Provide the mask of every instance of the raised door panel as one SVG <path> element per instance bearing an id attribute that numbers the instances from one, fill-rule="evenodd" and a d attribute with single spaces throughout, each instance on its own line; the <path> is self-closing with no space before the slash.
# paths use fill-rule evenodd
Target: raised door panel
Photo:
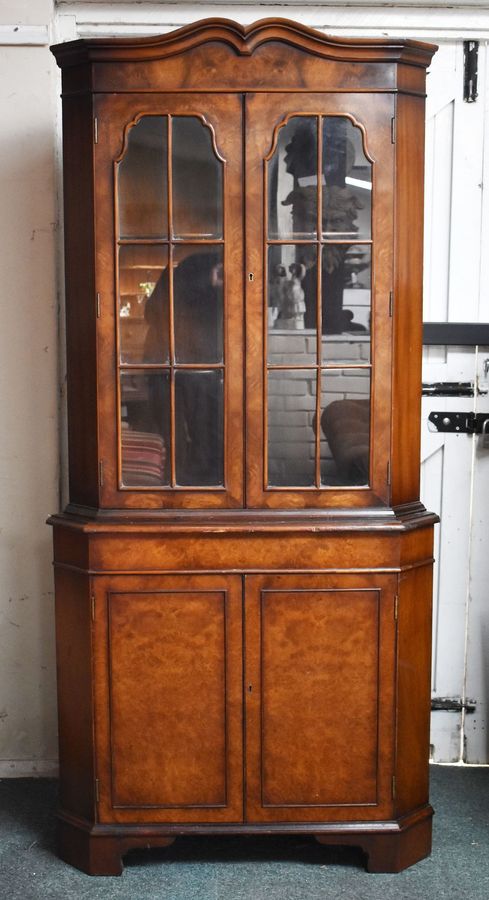
<path id="1" fill-rule="evenodd" d="M 394 725 L 393 709 L 395 660 L 394 579 L 385 577 L 367 579 L 355 576 L 249 576 L 246 580 L 247 821 L 317 821 L 378 819 L 390 815 L 392 804 Z"/>
<path id="2" fill-rule="evenodd" d="M 348 94 L 259 94 L 246 95 L 245 200 L 246 204 L 247 418 L 247 501 L 250 506 L 287 507 L 362 507 L 389 503 L 391 336 L 390 300 L 393 287 L 393 203 L 394 163 L 391 126 L 394 109 L 392 96 Z"/>
<path id="3" fill-rule="evenodd" d="M 94 149 L 97 236 L 96 287 L 99 298 L 97 328 L 100 456 L 102 465 L 102 506 L 139 508 L 222 507 L 242 505 L 243 490 L 242 207 L 242 102 L 240 96 L 193 94 L 136 94 L 98 97 L 95 102 L 98 123 L 97 142 Z"/>
<path id="4" fill-rule="evenodd" d="M 140 821 L 171 822 L 240 821 L 242 817 L 242 746 L 241 579 L 237 577 L 181 577 L 165 578 L 102 578 L 97 582 L 95 655 L 97 674 L 97 739 L 101 821 L 136 822 Z"/>

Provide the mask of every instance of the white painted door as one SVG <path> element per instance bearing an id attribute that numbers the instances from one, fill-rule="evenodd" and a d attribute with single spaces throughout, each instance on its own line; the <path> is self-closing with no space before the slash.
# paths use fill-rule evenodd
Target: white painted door
<path id="1" fill-rule="evenodd" d="M 422 499 L 427 507 L 441 514 L 441 525 L 436 528 L 433 637 L 433 697 L 460 705 L 460 710 L 432 712 L 432 754 L 435 761 L 489 762 L 489 741 L 486 730 L 489 683 L 489 447 L 483 447 L 483 438 L 462 434 L 429 432 L 427 417 L 431 411 L 489 411 L 489 398 L 483 382 L 484 359 L 489 358 L 489 347 L 425 347 L 423 375 L 424 382 L 473 382 L 474 397 L 427 397 L 423 398 L 422 449 Z M 428 80 L 426 156 L 425 321 L 452 322 L 489 322 L 489 133 L 486 46 L 482 41 L 479 50 L 479 99 L 473 104 L 463 102 L 463 42 L 443 43 L 433 61 Z M 475 712 L 463 708 L 468 701 L 475 701 Z M 484 195 L 484 179 L 488 189 Z"/>

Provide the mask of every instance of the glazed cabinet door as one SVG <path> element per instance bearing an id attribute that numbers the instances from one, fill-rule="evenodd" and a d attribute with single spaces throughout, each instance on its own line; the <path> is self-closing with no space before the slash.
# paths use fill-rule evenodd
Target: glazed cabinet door
<path id="1" fill-rule="evenodd" d="M 95 580 L 94 622 L 96 764 L 99 796 L 98 812 L 100 822 L 233 822 L 242 821 L 242 588 L 240 576 L 102 576 Z"/>
<path id="2" fill-rule="evenodd" d="M 321 575 L 259 575 L 246 577 L 246 771 L 247 797 L 246 820 L 252 822 L 311 822 L 379 820 L 392 814 L 395 724 L 394 718 L 396 621 L 394 601 L 396 578 L 391 576 Z"/>
<path id="3" fill-rule="evenodd" d="M 242 99 L 234 94 L 141 94 L 104 95 L 96 98 L 97 140 L 94 149 L 95 185 L 98 390 L 101 506 L 148 508 L 240 506 L 243 498 L 242 247 Z"/>
<path id="4" fill-rule="evenodd" d="M 393 205 L 394 161 L 392 137 L 393 98 L 389 95 L 344 93 L 328 94 L 248 94 L 246 98 L 246 300 L 247 322 L 247 499 L 250 506 L 287 507 L 363 507 L 389 503 L 392 296 L 393 282 Z"/>

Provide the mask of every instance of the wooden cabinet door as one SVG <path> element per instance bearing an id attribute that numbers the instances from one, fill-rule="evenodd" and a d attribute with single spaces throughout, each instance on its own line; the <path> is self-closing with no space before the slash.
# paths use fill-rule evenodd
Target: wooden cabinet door
<path id="1" fill-rule="evenodd" d="M 94 636 L 97 769 L 99 799 L 100 822 L 233 822 L 242 821 L 242 585 L 240 576 L 103 576 L 96 579 Z"/>
<path id="2" fill-rule="evenodd" d="M 343 93 L 248 94 L 246 98 L 245 197 L 246 206 L 247 450 L 247 504 L 252 507 L 364 507 L 389 503 L 392 295 L 393 290 L 394 158 L 391 127 L 395 104 L 391 95 Z"/>
<path id="3" fill-rule="evenodd" d="M 247 795 L 246 821 L 252 822 L 366 820 L 387 818 L 392 811 L 392 778 L 394 770 L 395 620 L 395 576 L 320 575 L 259 575 L 246 577 L 245 606 L 246 630 L 246 708 L 247 760 L 246 771 Z"/>
<path id="4" fill-rule="evenodd" d="M 242 99 L 235 94 L 173 93 L 98 95 L 95 103 L 98 126 L 95 159 L 96 280 L 98 297 L 97 342 L 100 480 L 101 506 L 132 508 L 240 507 L 243 501 L 243 384 Z"/>

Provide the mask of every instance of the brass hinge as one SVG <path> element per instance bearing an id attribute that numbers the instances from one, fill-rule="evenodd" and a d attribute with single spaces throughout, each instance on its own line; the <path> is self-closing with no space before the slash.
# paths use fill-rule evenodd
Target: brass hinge
<path id="1" fill-rule="evenodd" d="M 399 602 L 399 597 L 397 594 L 394 599 L 394 618 L 396 622 L 398 620 Z"/>
<path id="2" fill-rule="evenodd" d="M 101 802 L 100 801 L 99 786 L 99 780 L 97 777 L 95 780 L 95 798 L 97 803 Z"/>
<path id="3" fill-rule="evenodd" d="M 100 294 L 98 291 L 96 294 L 96 314 L 97 318 L 100 318 L 101 314 L 101 305 Z"/>
<path id="4" fill-rule="evenodd" d="M 395 800 L 396 798 L 397 789 L 396 784 L 396 777 L 394 774 L 392 777 L 392 799 Z"/>
<path id="5" fill-rule="evenodd" d="M 91 618 L 93 622 L 95 619 L 95 596 L 93 593 L 91 596 Z"/>
<path id="6" fill-rule="evenodd" d="M 389 317 L 393 317 L 393 311 L 394 295 L 392 289 L 389 293 Z"/>
<path id="7" fill-rule="evenodd" d="M 99 460 L 99 486 L 102 487 L 104 483 L 104 462 L 101 458 L 101 460 Z"/>
<path id="8" fill-rule="evenodd" d="M 93 134 L 94 144 L 98 144 L 98 118 L 94 116 L 93 125 Z"/>
<path id="9" fill-rule="evenodd" d="M 394 144 L 396 143 L 396 118 L 394 115 L 391 119 L 391 143 Z"/>
<path id="10" fill-rule="evenodd" d="M 389 487 L 391 484 L 391 465 L 389 460 L 387 463 L 386 478 L 386 482 Z"/>

